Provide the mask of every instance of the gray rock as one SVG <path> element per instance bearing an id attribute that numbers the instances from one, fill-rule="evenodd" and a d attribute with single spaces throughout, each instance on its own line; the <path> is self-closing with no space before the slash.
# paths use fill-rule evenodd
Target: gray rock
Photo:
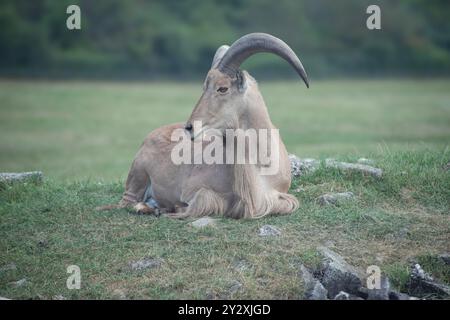
<path id="1" fill-rule="evenodd" d="M 390 288 L 391 290 L 390 282 L 388 278 L 384 276 L 381 276 L 380 285 L 380 289 L 367 289 L 367 296 L 368 294 L 367 300 L 389 300 Z"/>
<path id="2" fill-rule="evenodd" d="M 190 223 L 190 225 L 196 228 L 203 228 L 209 226 L 214 226 L 216 222 L 216 219 L 213 219 L 209 217 L 203 217 Z"/>
<path id="3" fill-rule="evenodd" d="M 130 263 L 130 266 L 131 270 L 136 271 L 143 271 L 148 269 L 159 268 L 164 260 L 157 258 L 152 258 L 148 257 Z"/>
<path id="4" fill-rule="evenodd" d="M 340 291 L 334 298 L 334 300 L 365 300 L 355 295 L 353 295 L 343 291 Z"/>
<path id="5" fill-rule="evenodd" d="M 434 281 L 433 277 L 430 274 L 426 273 L 418 263 L 416 263 L 412 266 L 411 273 L 411 278 L 417 279 L 430 281 Z"/>
<path id="6" fill-rule="evenodd" d="M 307 173 L 311 173 L 317 170 L 320 166 L 320 161 L 315 159 L 309 158 L 299 159 L 296 155 L 292 154 L 289 154 L 289 158 L 291 165 L 291 172 L 292 176 L 296 177 L 307 174 Z"/>
<path id="7" fill-rule="evenodd" d="M 437 296 L 441 298 L 446 298 L 450 296 L 450 286 L 439 282 L 433 279 L 433 277 L 424 271 L 419 264 L 414 264 L 411 271 L 410 277 L 409 288 L 409 292 L 415 295 L 421 296 L 424 295 L 433 295 Z"/>
<path id="8" fill-rule="evenodd" d="M 1 267 L 0 268 L 0 272 L 4 272 L 9 271 L 16 270 L 17 268 L 16 264 L 12 263 L 10 263 Z"/>
<path id="9" fill-rule="evenodd" d="M 359 158 L 357 161 L 357 163 L 367 165 L 373 165 L 376 163 L 373 160 L 365 158 L 361 157 L 363 158 Z"/>
<path id="10" fill-rule="evenodd" d="M 271 236 L 277 236 L 281 235 L 281 231 L 276 227 L 271 225 L 263 225 L 259 230 L 259 235 L 264 237 Z"/>
<path id="11" fill-rule="evenodd" d="M 450 162 L 449 162 L 442 168 L 446 171 L 450 171 Z"/>
<path id="12" fill-rule="evenodd" d="M 49 245 L 48 240 L 44 239 L 41 239 L 37 241 L 37 243 L 38 247 L 43 248 L 48 248 Z"/>
<path id="13" fill-rule="evenodd" d="M 12 300 L 5 297 L 1 297 L 0 295 L 0 300 Z"/>
<path id="14" fill-rule="evenodd" d="M 344 202 L 352 199 L 355 198 L 354 194 L 351 192 L 344 192 L 342 193 L 329 193 L 322 195 L 321 196 L 317 198 L 317 202 L 321 205 L 338 205 Z"/>
<path id="15" fill-rule="evenodd" d="M 360 173 L 371 175 L 377 178 L 381 178 L 383 173 L 381 169 L 373 167 L 368 165 L 356 163 L 339 162 L 334 159 L 326 159 L 325 163 L 325 167 L 338 169 L 346 171 L 351 171 L 362 172 Z"/>
<path id="16" fill-rule="evenodd" d="M 53 296 L 53 298 L 51 299 L 56 300 L 67 300 L 67 298 L 60 294 L 58 295 Z"/>
<path id="17" fill-rule="evenodd" d="M 218 297 L 216 293 L 211 291 L 207 291 L 205 296 L 205 300 L 213 300 L 218 299 Z"/>
<path id="18" fill-rule="evenodd" d="M 323 286 L 312 274 L 304 265 L 301 265 L 300 268 L 305 288 L 304 292 L 303 299 L 310 300 L 327 300 L 327 294 L 328 292 Z"/>
<path id="19" fill-rule="evenodd" d="M 241 283 L 237 281 L 233 281 L 230 286 L 228 290 L 228 293 L 230 296 L 234 294 L 242 289 L 242 285 Z"/>
<path id="20" fill-rule="evenodd" d="M 237 271 L 242 272 L 247 270 L 251 268 L 251 267 L 250 263 L 245 260 L 238 260 L 233 263 L 233 269 L 235 269 Z"/>
<path id="21" fill-rule="evenodd" d="M 327 240 L 324 242 L 324 246 L 327 247 L 335 247 L 335 242 L 331 240 Z"/>
<path id="22" fill-rule="evenodd" d="M 17 182 L 38 181 L 42 181 L 43 177 L 43 173 L 40 171 L 35 171 L 31 172 L 11 173 L 0 173 L 0 182 L 6 182 L 8 183 Z"/>
<path id="23" fill-rule="evenodd" d="M 450 254 L 448 253 L 443 253 L 445 254 L 441 254 L 437 257 L 440 259 L 447 265 L 450 265 Z"/>
<path id="24" fill-rule="evenodd" d="M 229 283 L 227 287 L 222 293 L 218 294 L 218 295 L 212 292 L 207 293 L 206 299 L 208 300 L 217 299 L 215 298 L 222 299 L 229 299 L 234 297 L 232 296 L 241 290 L 242 290 L 243 286 L 240 282 L 234 280 Z"/>
<path id="25" fill-rule="evenodd" d="M 414 300 L 410 298 L 414 298 L 415 297 L 410 297 L 408 294 L 402 293 L 395 291 L 390 291 L 389 294 L 389 299 L 392 300 Z"/>
<path id="26" fill-rule="evenodd" d="M 397 239 L 404 239 L 408 238 L 411 234 L 410 230 L 408 228 L 404 227 L 405 228 L 402 228 L 397 232 L 394 234 L 394 238 Z"/>
<path id="27" fill-rule="evenodd" d="M 334 300 L 350 300 L 350 295 L 347 293 L 343 291 L 341 291 L 335 296 Z"/>
<path id="28" fill-rule="evenodd" d="M 346 262 L 340 255 L 325 247 L 319 247 L 318 249 L 324 257 L 324 261 L 318 274 L 320 275 L 319 279 L 323 285 L 328 291 L 328 297 L 333 298 L 342 291 L 352 294 L 357 295 L 361 286 L 362 288 L 362 281 L 363 277 L 361 272 Z"/>
<path id="29" fill-rule="evenodd" d="M 114 299 L 125 300 L 127 299 L 125 292 L 121 289 L 115 289 L 112 293 L 112 295 Z"/>
<path id="30" fill-rule="evenodd" d="M 21 287 L 27 284 L 28 282 L 26 278 L 24 278 L 17 281 L 11 282 L 9 284 L 14 287 L 17 288 Z"/>

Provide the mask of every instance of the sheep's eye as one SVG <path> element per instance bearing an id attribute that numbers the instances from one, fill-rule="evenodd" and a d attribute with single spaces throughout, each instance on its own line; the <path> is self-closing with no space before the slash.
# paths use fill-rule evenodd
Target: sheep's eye
<path id="1" fill-rule="evenodd" d="M 228 89 L 227 87 L 219 87 L 217 90 L 217 92 L 224 93 L 225 93 L 229 90 Z"/>

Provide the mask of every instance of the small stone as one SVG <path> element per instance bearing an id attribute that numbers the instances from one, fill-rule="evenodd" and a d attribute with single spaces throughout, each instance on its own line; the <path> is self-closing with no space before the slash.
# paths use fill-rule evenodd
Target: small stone
<path id="1" fill-rule="evenodd" d="M 439 282 L 433 279 L 433 277 L 424 271 L 419 264 L 414 264 L 412 268 L 410 276 L 409 289 L 409 293 L 421 296 L 422 295 L 433 295 L 437 296 L 441 298 L 448 298 L 450 295 L 450 286 Z"/>
<path id="2" fill-rule="evenodd" d="M 450 162 L 449 162 L 445 165 L 444 165 L 443 169 L 446 171 L 450 171 Z"/>
<path id="3" fill-rule="evenodd" d="M 37 245 L 41 248 L 48 248 L 48 241 L 45 239 L 41 239 L 37 241 Z"/>
<path id="4" fill-rule="evenodd" d="M 190 223 L 190 225 L 196 228 L 203 228 L 209 226 L 214 226 L 216 222 L 216 219 L 213 219 L 209 217 L 203 217 Z"/>
<path id="5" fill-rule="evenodd" d="M 353 295 L 343 291 L 341 291 L 335 296 L 334 300 L 365 300 L 355 295 Z"/>
<path id="6" fill-rule="evenodd" d="M 327 247 L 335 247 L 335 242 L 331 240 L 328 240 L 324 242 L 324 246 Z"/>
<path id="7" fill-rule="evenodd" d="M 130 263 L 130 268 L 134 271 L 141 271 L 149 269 L 158 268 L 160 267 L 163 261 L 162 259 L 156 258 L 143 258 L 143 259 L 133 262 Z"/>
<path id="8" fill-rule="evenodd" d="M 25 278 L 19 280 L 14 282 L 10 282 L 10 285 L 16 288 L 21 287 L 27 284 L 27 279 Z"/>
<path id="9" fill-rule="evenodd" d="M 394 291 L 390 291 L 392 292 L 389 292 L 389 299 L 392 300 L 411 300 L 411 297 L 408 295 L 407 294 Z"/>
<path id="10" fill-rule="evenodd" d="M 437 257 L 441 260 L 447 265 L 450 265 L 450 254 L 448 253 L 443 253 L 445 254 L 441 254 Z"/>
<path id="11" fill-rule="evenodd" d="M 374 165 L 375 162 L 373 160 L 362 157 L 363 158 L 359 158 L 357 161 L 357 163 L 367 165 Z"/>
<path id="12" fill-rule="evenodd" d="M 258 285 L 262 286 L 266 286 L 268 285 L 270 281 L 266 278 L 260 277 L 259 276 L 256 280 L 258 284 Z"/>
<path id="13" fill-rule="evenodd" d="M 326 159 L 325 162 L 325 166 L 329 168 L 333 168 L 342 170 L 347 171 L 351 171 L 362 172 L 360 173 L 371 175 L 377 178 L 381 178 L 382 176 L 382 170 L 368 165 L 356 163 L 339 162 L 334 159 Z"/>
<path id="14" fill-rule="evenodd" d="M 309 158 L 301 159 L 297 157 L 297 156 L 293 154 L 289 154 L 289 158 L 291 165 L 291 172 L 292 176 L 296 177 L 310 173 L 312 173 L 317 170 L 320 166 L 320 161 L 315 159 Z"/>
<path id="15" fill-rule="evenodd" d="M 113 298 L 116 299 L 123 300 L 127 299 L 125 292 L 121 289 L 115 289 L 112 293 Z"/>
<path id="16" fill-rule="evenodd" d="M 425 272 L 420 265 L 416 263 L 416 264 L 413 265 L 411 272 L 411 276 L 412 278 L 425 280 L 432 281 L 434 280 L 432 276 Z"/>
<path id="17" fill-rule="evenodd" d="M 300 268 L 305 288 L 303 298 L 307 300 L 327 300 L 327 291 L 320 282 L 320 281 L 315 278 L 312 274 L 304 265 L 300 265 Z"/>
<path id="18" fill-rule="evenodd" d="M 232 295 L 240 290 L 241 290 L 242 286 L 242 284 L 241 283 L 237 281 L 233 281 L 231 284 L 231 285 L 228 290 L 228 294 L 231 296 Z"/>
<path id="19" fill-rule="evenodd" d="M 281 231 L 276 227 L 271 225 L 263 225 L 259 230 L 259 235 L 264 237 L 269 236 L 277 236 L 281 235 Z"/>
<path id="20" fill-rule="evenodd" d="M 16 264 L 12 263 L 5 265 L 1 267 L 0 268 L 0 272 L 4 272 L 14 270 L 18 269 L 17 268 Z"/>
<path id="21" fill-rule="evenodd" d="M 205 300 L 214 300 L 218 298 L 218 297 L 216 293 L 211 291 L 207 291 L 206 293 Z"/>
<path id="22" fill-rule="evenodd" d="M 246 260 L 238 260 L 233 263 L 233 268 L 237 271 L 242 272 L 247 270 L 250 269 L 251 266 L 250 265 Z"/>
<path id="23" fill-rule="evenodd" d="M 53 300 L 67 300 L 65 296 L 64 298 L 64 296 L 60 294 L 58 295 L 53 296 Z"/>
<path id="24" fill-rule="evenodd" d="M 350 300 L 350 295 L 347 293 L 343 291 L 341 291 L 335 296 L 334 300 Z"/>
<path id="25" fill-rule="evenodd" d="M 396 239 L 405 239 L 409 237 L 411 233 L 409 229 L 405 227 L 406 228 L 402 228 L 394 235 Z"/>
<path id="26" fill-rule="evenodd" d="M 317 198 L 317 202 L 321 205 L 325 206 L 326 205 L 338 205 L 344 202 L 352 199 L 356 196 L 351 192 L 344 192 L 342 193 L 328 193 L 321 196 Z"/>

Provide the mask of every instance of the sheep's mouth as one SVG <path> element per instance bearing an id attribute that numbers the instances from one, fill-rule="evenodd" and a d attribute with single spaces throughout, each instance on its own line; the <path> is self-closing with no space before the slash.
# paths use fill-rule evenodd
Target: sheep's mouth
<path id="1" fill-rule="evenodd" d="M 196 133 L 193 131 L 190 132 L 191 140 L 192 141 L 194 141 L 196 138 L 201 137 L 202 137 L 205 132 L 207 131 L 208 127 L 205 126 L 203 127 L 197 132 Z"/>
<path id="2" fill-rule="evenodd" d="M 193 141 L 199 136 L 201 135 L 199 134 L 202 134 L 204 130 L 202 130 L 196 134 L 193 133 L 195 132 L 191 132 L 190 134 L 191 138 L 191 141 Z"/>

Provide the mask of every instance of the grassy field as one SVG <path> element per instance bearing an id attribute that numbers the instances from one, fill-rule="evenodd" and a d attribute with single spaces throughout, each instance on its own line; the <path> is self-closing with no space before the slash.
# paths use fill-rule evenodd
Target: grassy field
<path id="1" fill-rule="evenodd" d="M 202 83 L 188 84 L 170 84 L 134 83 L 130 84 L 65 82 L 61 83 L 31 82 L 12 82 L 2 81 L 0 86 L 0 168 L 4 171 L 43 170 L 48 177 L 71 181 L 89 178 L 95 181 L 116 182 L 125 179 L 132 159 L 148 132 L 164 124 L 186 121 L 201 93 Z M 278 126 L 289 151 L 301 157 L 336 157 L 342 155 L 367 155 L 371 153 L 380 154 L 386 145 L 391 151 L 432 148 L 445 148 L 450 140 L 450 80 L 428 81 L 355 81 L 314 82 L 308 91 L 301 82 L 283 83 L 262 83 L 260 86 L 274 124 Z"/>
<path id="2" fill-rule="evenodd" d="M 0 81 L 0 171 L 19 171 L 42 170 L 47 178 L 42 184 L 0 185 L 0 295 L 12 298 L 50 298 L 59 295 L 69 298 L 116 298 L 120 293 L 129 298 L 196 298 L 242 298 L 301 299 L 303 287 L 299 271 L 300 262 L 310 266 L 318 262 L 317 246 L 325 244 L 341 254 L 350 262 L 363 269 L 372 264 L 379 265 L 397 288 L 405 288 L 409 261 L 413 257 L 441 281 L 450 283 L 450 270 L 434 259 L 434 255 L 450 250 L 450 99 L 450 80 L 416 81 L 361 81 L 317 81 L 308 91 L 299 83 L 262 83 L 261 88 L 273 121 L 279 128 L 289 151 L 301 157 L 334 158 L 351 161 L 367 156 L 385 171 L 383 178 L 379 179 L 324 168 L 294 181 L 291 192 L 297 195 L 301 204 L 300 209 L 290 216 L 272 217 L 251 221 L 220 219 L 215 227 L 197 230 L 184 221 L 132 215 L 123 210 L 100 212 L 93 210 L 96 206 L 118 201 L 131 160 L 146 134 L 160 125 L 186 120 L 201 92 L 201 84 L 41 82 Z M 356 200 L 336 207 L 321 207 L 314 200 L 324 192 L 353 191 Z M 161 267 L 141 272 L 130 271 L 129 263 L 145 257 L 160 259 Z M 67 265 L 81 266 L 81 290 L 67 290 Z M 258 235 L 259 227 L 265 224 L 276 225 L 282 232 L 281 236 L 267 239 Z M 27 278 L 27 284 L 16 288 L 9 283 Z M 1 269 L 12 262 L 17 266 L 14 270 Z M 237 281 L 242 285 L 235 291 Z"/>

